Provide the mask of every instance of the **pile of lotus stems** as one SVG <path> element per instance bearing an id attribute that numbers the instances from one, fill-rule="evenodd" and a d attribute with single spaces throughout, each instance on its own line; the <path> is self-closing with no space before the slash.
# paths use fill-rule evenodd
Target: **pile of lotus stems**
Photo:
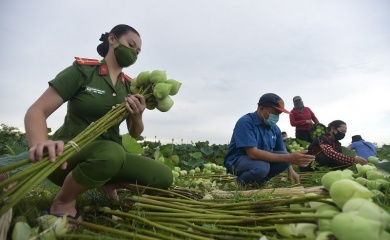
<path id="1" fill-rule="evenodd" d="M 145 195 L 131 196 L 125 199 L 125 205 L 130 207 L 129 211 L 112 210 L 103 206 L 98 211 L 105 217 L 106 221 L 104 225 L 84 221 L 78 222 L 68 219 L 72 223 L 76 223 L 85 228 L 100 232 L 104 232 L 123 237 L 132 237 L 138 239 L 194 239 L 198 240 L 215 239 L 258 239 L 266 234 L 268 240 L 277 239 L 277 235 L 274 224 L 302 223 L 315 223 L 319 219 L 328 219 L 332 217 L 315 213 L 315 209 L 305 207 L 304 204 L 313 201 L 333 204 L 327 195 L 304 196 L 292 198 L 277 198 L 227 203 L 218 199 L 211 201 L 200 201 L 176 194 L 172 197 Z M 290 208 L 291 204 L 297 205 L 302 203 L 302 207 Z M 111 224 L 114 228 L 106 227 Z"/>
<path id="2" fill-rule="evenodd" d="M 1 183 L 0 184 L 0 189 L 2 189 L 11 183 L 16 182 L 18 183 L 16 185 L 7 191 L 3 191 L 0 195 L 0 202 L 7 199 L 0 209 L 0 217 L 4 214 L 21 200 L 31 190 L 38 185 L 52 173 L 56 169 L 73 156 L 82 148 L 94 140 L 111 127 L 122 122 L 127 115 L 127 111 L 125 107 L 125 102 L 118 105 L 107 113 L 101 118 L 95 122 L 91 123 L 86 129 L 66 144 L 62 155 L 57 157 L 55 162 L 51 163 L 47 155 L 40 161 L 27 167 L 26 169 L 17 173 Z M 30 163 L 28 159 L 26 159 L 15 164 L 1 168 L 0 170 L 0 174 L 20 167 Z"/>

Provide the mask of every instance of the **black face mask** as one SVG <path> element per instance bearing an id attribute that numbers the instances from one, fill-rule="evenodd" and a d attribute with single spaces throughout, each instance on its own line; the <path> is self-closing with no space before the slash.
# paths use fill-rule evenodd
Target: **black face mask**
<path id="1" fill-rule="evenodd" d="M 341 140 L 345 137 L 345 133 L 341 132 L 340 131 L 336 129 L 337 133 L 335 135 L 334 133 L 334 138 L 337 140 Z"/>

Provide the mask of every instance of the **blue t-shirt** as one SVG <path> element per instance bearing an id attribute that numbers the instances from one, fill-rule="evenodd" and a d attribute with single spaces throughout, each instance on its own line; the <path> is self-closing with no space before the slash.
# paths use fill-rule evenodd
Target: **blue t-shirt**
<path id="1" fill-rule="evenodd" d="M 353 150 L 361 157 L 367 160 L 369 156 L 376 156 L 375 152 L 376 148 L 375 145 L 370 142 L 367 142 L 363 140 L 359 140 L 350 144 L 349 147 Z"/>
<path id="2" fill-rule="evenodd" d="M 232 169 L 235 165 L 238 159 L 243 155 L 247 155 L 245 149 L 247 147 L 256 147 L 259 149 L 270 152 L 273 151 L 284 151 L 285 149 L 282 136 L 281 131 L 277 125 L 269 126 L 262 122 L 256 112 L 252 112 L 254 113 L 249 113 L 241 117 L 237 122 L 234 128 L 230 144 L 224 159 L 224 164 L 227 169 L 227 171 L 231 173 Z"/>

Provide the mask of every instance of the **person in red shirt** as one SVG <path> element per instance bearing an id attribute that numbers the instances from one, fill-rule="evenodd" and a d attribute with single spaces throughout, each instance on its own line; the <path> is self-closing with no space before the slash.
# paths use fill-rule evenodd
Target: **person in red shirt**
<path id="1" fill-rule="evenodd" d="M 297 96 L 293 98 L 294 107 L 291 111 L 291 114 L 289 115 L 291 127 L 292 126 L 296 128 L 295 137 L 298 139 L 306 141 L 310 143 L 312 142 L 312 139 L 310 135 L 310 131 L 309 130 L 313 123 L 318 124 L 319 122 L 315 115 L 309 107 L 305 107 L 302 100 L 301 96 Z"/>

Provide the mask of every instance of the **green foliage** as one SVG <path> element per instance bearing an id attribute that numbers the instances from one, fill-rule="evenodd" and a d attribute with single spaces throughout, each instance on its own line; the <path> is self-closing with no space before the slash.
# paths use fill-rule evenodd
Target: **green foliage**
<path id="1" fill-rule="evenodd" d="M 142 154 L 144 153 L 144 149 L 138 144 L 136 139 L 132 138 L 129 134 L 124 134 L 126 135 L 122 135 L 122 144 L 125 150 L 130 153 L 138 154 Z"/>
<path id="2" fill-rule="evenodd" d="M 27 150 L 27 142 L 25 136 L 25 134 L 20 132 L 17 128 L 8 126 L 4 124 L 0 124 L 0 155 L 6 154 L 13 155 L 18 154 L 22 152 Z"/>
<path id="3" fill-rule="evenodd" d="M 310 134 L 312 138 L 312 139 L 316 139 L 315 138 L 320 136 L 326 133 L 327 131 L 327 129 L 325 125 L 320 123 L 316 124 L 314 124 L 310 127 L 309 132 L 310 130 Z"/>
<path id="4" fill-rule="evenodd" d="M 6 166 L 14 164 L 20 161 L 22 161 L 28 158 L 28 153 L 26 152 L 22 152 L 21 154 L 15 155 L 4 154 L 0 156 L 0 168 Z M 15 169 L 11 171 L 10 172 L 11 175 L 15 174 L 15 173 L 20 171 L 26 168 L 31 165 L 25 165 L 25 166 Z"/>
<path id="5" fill-rule="evenodd" d="M 377 149 L 377 157 L 378 157 L 383 160 L 384 159 L 390 160 L 390 145 L 386 145 L 386 144 L 382 146 L 383 147 Z"/>
<path id="6" fill-rule="evenodd" d="M 223 145 L 210 145 L 208 141 L 192 143 L 190 144 L 173 144 L 173 143 L 163 144 L 159 141 L 146 141 L 142 138 L 137 141 L 133 138 L 130 145 L 136 149 L 142 148 L 144 153 L 137 153 L 156 160 L 163 162 L 172 169 L 176 166 L 184 170 L 189 170 L 198 167 L 202 167 L 206 163 L 211 162 L 219 165 L 223 165 L 223 160 L 227 150 L 228 146 L 227 144 Z M 130 152 L 136 153 L 136 151 L 129 148 L 125 149 Z M 128 135 L 122 140 L 125 141 L 129 140 L 130 136 Z M 129 146 L 129 143 L 125 144 Z"/>
<path id="7" fill-rule="evenodd" d="M 343 146 L 341 147 L 342 149 L 342 154 L 343 154 L 354 157 L 357 156 L 356 152 L 347 148 Z"/>

